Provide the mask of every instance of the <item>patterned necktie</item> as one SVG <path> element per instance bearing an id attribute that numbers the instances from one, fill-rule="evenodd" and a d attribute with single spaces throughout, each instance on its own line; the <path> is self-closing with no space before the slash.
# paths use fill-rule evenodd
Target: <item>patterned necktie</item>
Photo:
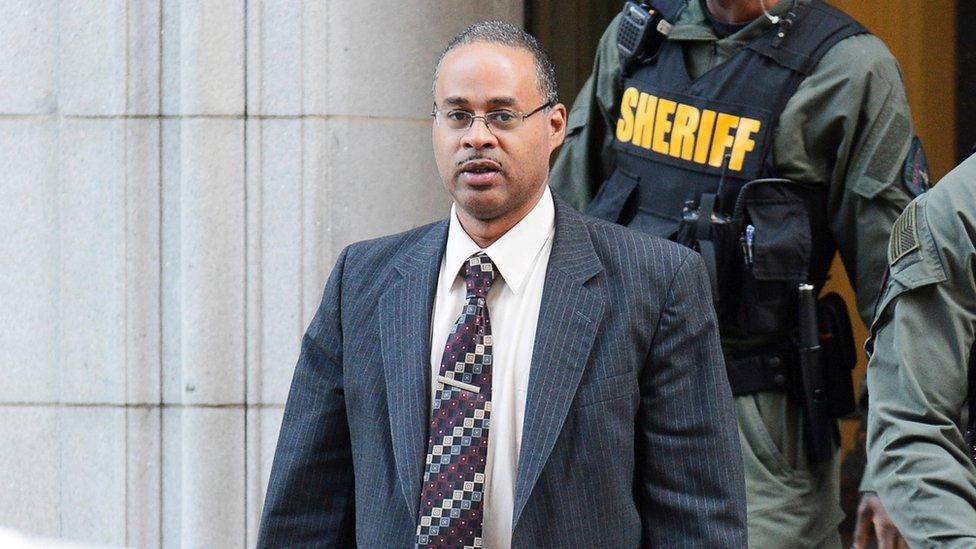
<path id="1" fill-rule="evenodd" d="M 461 271 L 467 290 L 465 305 L 447 340 L 438 376 L 434 381 L 436 389 L 433 405 L 417 532 L 417 544 L 421 547 L 482 547 L 483 498 L 491 400 L 492 340 L 486 297 L 496 273 L 490 258 L 482 252 L 469 257 Z"/>

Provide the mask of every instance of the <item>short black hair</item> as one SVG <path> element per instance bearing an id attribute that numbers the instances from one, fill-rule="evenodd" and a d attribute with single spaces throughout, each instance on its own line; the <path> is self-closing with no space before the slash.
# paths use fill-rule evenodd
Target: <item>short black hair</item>
<path id="1" fill-rule="evenodd" d="M 533 55 L 539 91 L 546 103 L 553 104 L 558 102 L 557 86 L 554 67 L 550 57 L 537 39 L 526 31 L 506 22 L 494 20 L 480 22 L 470 26 L 454 37 L 439 57 L 435 66 L 433 84 L 436 85 L 442 60 L 449 52 L 459 47 L 470 44 L 480 42 L 501 44 L 529 51 Z"/>

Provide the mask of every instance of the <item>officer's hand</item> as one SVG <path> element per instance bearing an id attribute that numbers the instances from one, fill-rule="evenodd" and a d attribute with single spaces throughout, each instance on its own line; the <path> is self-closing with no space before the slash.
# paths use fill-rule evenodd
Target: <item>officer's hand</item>
<path id="1" fill-rule="evenodd" d="M 891 519 L 879 497 L 874 492 L 864 492 L 858 507 L 854 546 L 855 549 L 867 549 L 871 538 L 876 537 L 878 549 L 907 549 L 908 545 Z"/>

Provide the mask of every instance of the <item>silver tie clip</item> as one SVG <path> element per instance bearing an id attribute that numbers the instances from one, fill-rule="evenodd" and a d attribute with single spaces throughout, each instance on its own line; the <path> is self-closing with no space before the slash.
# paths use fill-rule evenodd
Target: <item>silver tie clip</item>
<path id="1" fill-rule="evenodd" d="M 480 393 L 480 388 L 474 385 L 468 384 L 442 375 L 438 375 L 436 379 L 437 382 L 474 393 Z"/>

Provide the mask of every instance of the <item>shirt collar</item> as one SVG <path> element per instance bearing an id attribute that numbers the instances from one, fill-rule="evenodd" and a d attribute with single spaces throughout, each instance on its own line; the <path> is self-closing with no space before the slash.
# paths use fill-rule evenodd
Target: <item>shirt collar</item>
<path id="1" fill-rule="evenodd" d="M 512 291 L 517 295 L 521 292 L 530 269 L 543 247 L 554 231 L 555 207 L 550 189 L 546 186 L 543 195 L 530 212 L 508 231 L 487 248 L 483 249 L 478 246 L 463 229 L 456 215 L 456 205 L 452 205 L 445 254 L 444 269 L 441 274 L 442 280 L 449 285 L 456 279 L 465 260 L 473 254 L 483 251 L 491 258 L 498 272 Z"/>

